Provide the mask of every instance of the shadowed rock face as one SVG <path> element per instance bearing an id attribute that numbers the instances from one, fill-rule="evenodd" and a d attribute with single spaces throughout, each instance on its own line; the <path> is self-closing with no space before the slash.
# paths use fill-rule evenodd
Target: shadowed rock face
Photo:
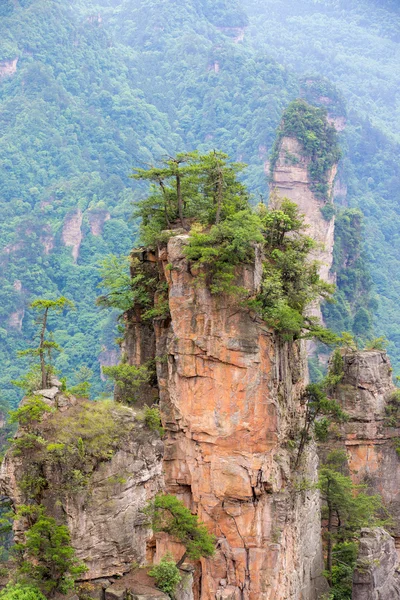
<path id="1" fill-rule="evenodd" d="M 322 569 L 318 494 L 314 491 L 296 494 L 291 486 L 293 454 L 286 445 L 303 412 L 299 399 L 304 386 L 306 373 L 305 354 L 303 345 L 279 343 L 265 324 L 233 303 L 231 298 L 211 296 L 208 290 L 196 283 L 183 251 L 188 236 L 170 238 L 168 246 L 158 257 L 168 282 L 171 319 L 156 324 L 156 352 L 163 360 L 157 361 L 162 415 L 167 434 L 164 458 L 166 490 L 179 496 L 196 512 L 218 539 L 216 557 L 211 560 L 202 560 L 201 576 L 195 585 L 196 598 L 203 600 L 295 600 L 316 598 Z M 259 284 L 258 265 L 242 269 L 238 284 L 255 291 Z M 314 450 L 308 449 L 303 477 L 315 480 L 317 461 Z M 161 537 L 157 541 L 157 558 L 169 550 L 180 557 L 182 550 Z"/>
<path id="2" fill-rule="evenodd" d="M 141 510 L 163 486 L 162 465 L 163 444 L 158 435 L 149 431 L 142 423 L 137 422 L 110 460 L 100 463 L 94 470 L 85 489 L 67 491 L 61 495 L 57 493 L 62 467 L 47 464 L 44 474 L 49 485 L 43 492 L 41 502 L 46 508 L 49 515 L 55 517 L 59 523 L 67 524 L 71 534 L 71 542 L 79 559 L 89 568 L 82 578 L 89 580 L 116 575 L 121 575 L 131 569 L 133 560 L 141 564 L 145 561 L 146 545 L 150 533 Z M 15 456 L 9 451 L 6 455 L 0 469 L 0 492 L 11 499 L 16 507 L 25 501 L 18 486 L 18 479 L 27 469 L 23 456 Z M 73 411 L 79 410 L 80 401 L 72 396 L 67 397 L 60 392 L 59 385 L 54 384 L 51 389 L 37 392 L 48 404 L 68 416 Z M 126 407 L 122 427 L 130 428 L 135 419 L 135 411 Z M 26 524 L 18 520 L 14 524 L 15 538 L 20 538 Z M 85 472 L 84 460 L 81 469 Z"/>
<path id="3" fill-rule="evenodd" d="M 400 458 L 396 450 L 397 440 L 400 436 L 400 428 L 391 427 L 386 412 L 387 405 L 396 388 L 392 381 L 392 370 L 388 356 L 385 351 L 363 351 L 350 353 L 344 356 L 344 376 L 342 381 L 336 388 L 334 395 L 349 416 L 349 421 L 341 427 L 342 440 L 338 442 L 339 446 L 344 444 L 347 452 L 350 471 L 353 479 L 357 483 L 366 483 L 371 493 L 379 493 L 394 519 L 393 533 L 396 538 L 396 545 L 400 540 Z"/>
<path id="4" fill-rule="evenodd" d="M 400 599 L 400 574 L 398 570 L 398 558 L 393 538 L 382 528 L 372 529 L 362 529 L 357 567 L 354 573 L 353 580 L 353 587 L 352 600 L 396 600 Z"/>

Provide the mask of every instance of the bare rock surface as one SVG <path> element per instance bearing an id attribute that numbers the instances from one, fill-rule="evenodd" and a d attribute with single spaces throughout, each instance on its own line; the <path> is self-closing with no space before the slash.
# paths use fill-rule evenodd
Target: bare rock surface
<path id="1" fill-rule="evenodd" d="M 156 354 L 167 358 L 157 363 L 163 421 L 167 432 L 164 462 L 166 489 L 186 501 L 218 539 L 216 557 L 202 561 L 200 581 L 195 581 L 196 599 L 253 600 L 314 600 L 324 588 L 318 493 L 314 490 L 298 494 L 293 491 L 292 454 L 287 442 L 303 411 L 300 401 L 306 378 L 305 350 L 302 345 L 282 343 L 254 315 L 232 304 L 232 298 L 212 296 L 207 289 L 197 284 L 184 255 L 185 234 L 170 238 L 167 250 L 159 255 L 169 287 L 170 319 L 156 324 Z M 305 455 L 303 476 L 315 481 L 317 461 L 314 449 L 310 446 Z M 169 550 L 179 558 L 183 550 L 161 535 L 157 540 L 156 561 Z M 248 267 L 239 274 L 239 284 L 257 290 L 258 269 Z"/>
<path id="2" fill-rule="evenodd" d="M 46 508 L 49 515 L 68 525 L 71 535 L 71 541 L 78 558 L 86 564 L 88 571 L 82 576 L 86 581 L 123 574 L 131 569 L 133 560 L 142 565 L 145 560 L 147 541 L 151 533 L 146 525 L 146 519 L 142 511 L 147 502 L 163 488 L 162 464 L 163 444 L 157 433 L 151 432 L 141 423 L 137 422 L 122 445 L 110 459 L 99 463 L 91 474 L 88 485 L 82 490 L 68 491 L 60 497 L 53 490 L 57 489 L 60 473 L 50 466 L 45 470 L 48 486 L 43 492 L 42 503 Z M 11 499 L 15 506 L 24 502 L 18 484 L 18 476 L 26 467 L 21 456 L 16 456 L 8 451 L 0 468 L 0 492 Z M 65 396 L 60 390 L 61 383 L 54 380 L 51 390 L 42 390 L 37 393 L 54 408 L 68 415 L 70 410 L 79 408 L 79 400 L 71 396 Z M 17 520 L 13 523 L 16 538 L 23 532 L 24 524 Z M 126 407 L 127 426 L 135 420 L 135 411 Z"/>
<path id="3" fill-rule="evenodd" d="M 348 415 L 350 420 L 341 426 L 341 438 L 336 445 L 346 449 L 350 471 L 354 482 L 366 484 L 370 492 L 380 494 L 394 521 L 391 531 L 396 539 L 396 544 L 400 545 L 400 458 L 396 450 L 400 436 L 398 417 L 392 423 L 388 416 L 387 408 L 396 389 L 392 380 L 392 370 L 390 361 L 385 351 L 374 350 L 351 352 L 344 355 L 344 376 L 340 384 L 336 386 L 334 396 Z"/>
<path id="4" fill-rule="evenodd" d="M 362 529 L 357 566 L 353 578 L 353 587 L 352 600 L 396 600 L 400 599 L 400 576 L 397 552 L 395 546 L 393 538 L 382 528 L 375 529 Z"/>

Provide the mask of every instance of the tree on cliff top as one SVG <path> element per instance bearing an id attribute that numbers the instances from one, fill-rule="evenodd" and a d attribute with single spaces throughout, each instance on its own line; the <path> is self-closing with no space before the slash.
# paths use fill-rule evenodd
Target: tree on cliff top
<path id="1" fill-rule="evenodd" d="M 145 512 L 150 518 L 150 523 L 154 532 L 162 532 L 166 533 L 185 546 L 185 551 L 180 560 L 178 561 L 177 566 L 180 567 L 187 558 L 194 560 L 198 560 L 202 557 L 210 557 L 214 555 L 215 549 L 215 537 L 208 533 L 206 526 L 198 520 L 197 515 L 193 515 L 176 496 L 169 494 L 155 496 L 157 497 L 147 505 Z"/>
<path id="2" fill-rule="evenodd" d="M 251 207 L 248 191 L 236 178 L 243 165 L 229 162 L 227 155 L 214 151 L 203 156 L 196 152 L 177 155 L 176 160 L 168 157 L 159 168 L 136 169 L 135 178 L 153 181 L 149 197 L 141 202 L 135 214 L 141 218 L 141 237 L 143 242 L 155 248 L 177 233 L 190 229 L 185 254 L 197 271 L 197 279 L 202 280 L 213 294 L 231 294 L 248 301 L 247 306 L 257 312 L 285 341 L 305 337 L 316 337 L 326 343 L 335 343 L 337 338 L 306 313 L 306 307 L 312 302 L 321 298 L 328 299 L 334 290 L 333 286 L 320 279 L 318 262 L 310 260 L 310 254 L 316 243 L 305 234 L 304 216 L 299 213 L 298 207 L 287 199 L 275 199 L 273 208 L 267 208 L 262 204 L 255 210 Z M 263 257 L 263 278 L 260 293 L 249 299 L 249 292 L 235 284 L 239 265 L 254 262 L 257 247 Z"/>
<path id="3" fill-rule="evenodd" d="M 278 159 L 282 138 L 286 136 L 295 138 L 301 143 L 304 154 L 309 160 L 308 171 L 311 182 L 311 187 L 317 197 L 321 199 L 327 200 L 328 188 L 328 175 L 331 168 L 339 161 L 341 153 L 338 143 L 338 136 L 334 126 L 328 122 L 326 109 L 312 106 L 303 100 L 299 99 L 290 103 L 284 113 L 272 153 L 270 169 L 272 174 Z"/>
<path id="4" fill-rule="evenodd" d="M 237 175 L 245 165 L 230 162 L 228 155 L 215 150 L 203 156 L 197 152 L 181 153 L 163 160 L 159 166 L 142 169 L 137 168 L 132 176 L 135 179 L 152 181 L 152 186 L 148 198 L 138 203 L 134 215 L 141 218 L 141 240 L 145 245 L 154 246 L 164 231 L 179 226 L 187 231 L 193 222 L 198 222 L 205 226 L 215 224 L 248 207 L 249 196 L 245 187 L 237 179 Z"/>
<path id="5" fill-rule="evenodd" d="M 36 323 L 39 327 L 37 335 L 39 338 L 39 343 L 36 348 L 32 348 L 19 352 L 20 356 L 29 356 L 38 357 L 40 364 L 41 388 L 44 389 L 50 384 L 50 376 L 52 372 L 51 358 L 54 351 L 60 350 L 58 344 L 51 339 L 46 339 L 48 320 L 50 313 L 60 313 L 66 309 L 73 308 L 74 304 L 65 297 L 60 297 L 56 300 L 38 299 L 32 302 L 30 306 L 36 313 Z"/>

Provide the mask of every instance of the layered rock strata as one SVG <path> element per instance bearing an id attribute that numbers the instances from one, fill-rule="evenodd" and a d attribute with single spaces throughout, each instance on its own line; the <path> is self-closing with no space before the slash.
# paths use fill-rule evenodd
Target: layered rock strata
<path id="1" fill-rule="evenodd" d="M 396 545 L 400 545 L 400 457 L 395 448 L 399 445 L 400 431 L 398 417 L 390 418 L 387 410 L 396 389 L 392 381 L 392 367 L 385 351 L 361 351 L 344 354 L 344 375 L 342 381 L 336 388 L 333 395 L 340 403 L 350 420 L 341 426 L 340 439 L 336 444 L 344 446 L 347 452 L 349 468 L 354 482 L 367 484 L 371 493 L 379 493 L 394 520 L 392 532 L 396 539 Z"/>
<path id="2" fill-rule="evenodd" d="M 177 495 L 196 513 L 218 540 L 216 557 L 203 560 L 195 575 L 194 598 L 204 600 L 314 600 L 324 586 L 321 574 L 323 568 L 320 535 L 319 494 L 314 490 L 299 492 L 296 484 L 290 440 L 299 424 L 303 408 L 300 401 L 306 378 L 306 359 L 303 345 L 279 342 L 271 331 L 254 315 L 236 305 L 230 297 L 212 296 L 207 288 L 200 284 L 183 254 L 188 235 L 171 237 L 167 246 L 156 258 L 161 276 L 168 282 L 170 318 L 157 321 L 155 325 L 158 381 L 163 422 L 167 433 L 165 444 L 164 465 L 166 491 Z M 244 267 L 238 275 L 238 284 L 254 292 L 260 283 L 261 261 L 255 265 Z M 315 481 L 317 458 L 313 447 L 306 451 L 301 478 Z M 184 550 L 161 535 L 157 540 L 155 561 L 169 549 L 179 558 Z"/>

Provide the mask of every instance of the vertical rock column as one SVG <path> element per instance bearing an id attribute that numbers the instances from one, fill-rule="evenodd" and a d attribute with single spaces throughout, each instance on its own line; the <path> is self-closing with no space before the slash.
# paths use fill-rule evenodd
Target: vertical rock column
<path id="1" fill-rule="evenodd" d="M 324 583 L 320 575 L 323 568 L 320 535 L 320 519 L 318 495 L 315 490 L 300 492 L 293 484 L 293 451 L 288 443 L 303 411 L 300 400 L 306 377 L 305 351 L 301 345 L 280 343 L 263 322 L 224 296 L 212 296 L 206 288 L 200 285 L 191 272 L 183 250 L 188 236 L 180 235 L 170 239 L 167 248 L 160 256 L 169 286 L 170 321 L 156 324 L 157 363 L 162 415 L 167 434 L 164 461 L 166 490 L 182 498 L 218 538 L 216 557 L 203 560 L 195 589 L 195 596 L 203 600 L 312 600 L 318 597 L 318 589 Z M 260 265 L 242 268 L 238 283 L 250 290 L 257 290 L 261 272 Z M 317 459 L 313 447 L 306 450 L 304 473 L 299 477 L 314 481 L 316 476 Z M 158 542 L 158 558 L 170 549 L 178 555 L 183 551 L 161 538 Z"/>
<path id="2" fill-rule="evenodd" d="M 396 541 L 396 545 L 400 548 L 400 458 L 396 450 L 400 436 L 400 428 L 392 426 L 386 412 L 388 402 L 396 389 L 392 381 L 392 368 L 386 352 L 373 350 L 347 353 L 344 357 L 344 376 L 340 384 L 336 387 L 334 395 L 349 416 L 349 421 L 341 427 L 341 440 L 337 441 L 337 446 L 345 447 L 348 457 L 350 472 L 355 483 L 366 483 L 372 493 L 379 493 L 394 519 L 393 531 Z"/>
<path id="3" fill-rule="evenodd" d="M 283 137 L 280 143 L 279 155 L 273 173 L 271 185 L 279 197 L 286 197 L 298 205 L 300 212 L 304 214 L 306 223 L 308 227 L 307 234 L 318 244 L 313 257 L 320 262 L 320 275 L 323 280 L 333 282 L 334 278 L 330 272 L 333 259 L 334 229 L 335 219 L 326 220 L 320 210 L 325 206 L 324 200 L 318 199 L 312 189 L 308 170 L 310 162 L 309 158 L 305 157 L 302 145 L 296 138 L 288 137 Z M 333 184 L 337 171 L 337 165 L 334 165 L 328 174 L 328 196 L 331 197 Z"/>

